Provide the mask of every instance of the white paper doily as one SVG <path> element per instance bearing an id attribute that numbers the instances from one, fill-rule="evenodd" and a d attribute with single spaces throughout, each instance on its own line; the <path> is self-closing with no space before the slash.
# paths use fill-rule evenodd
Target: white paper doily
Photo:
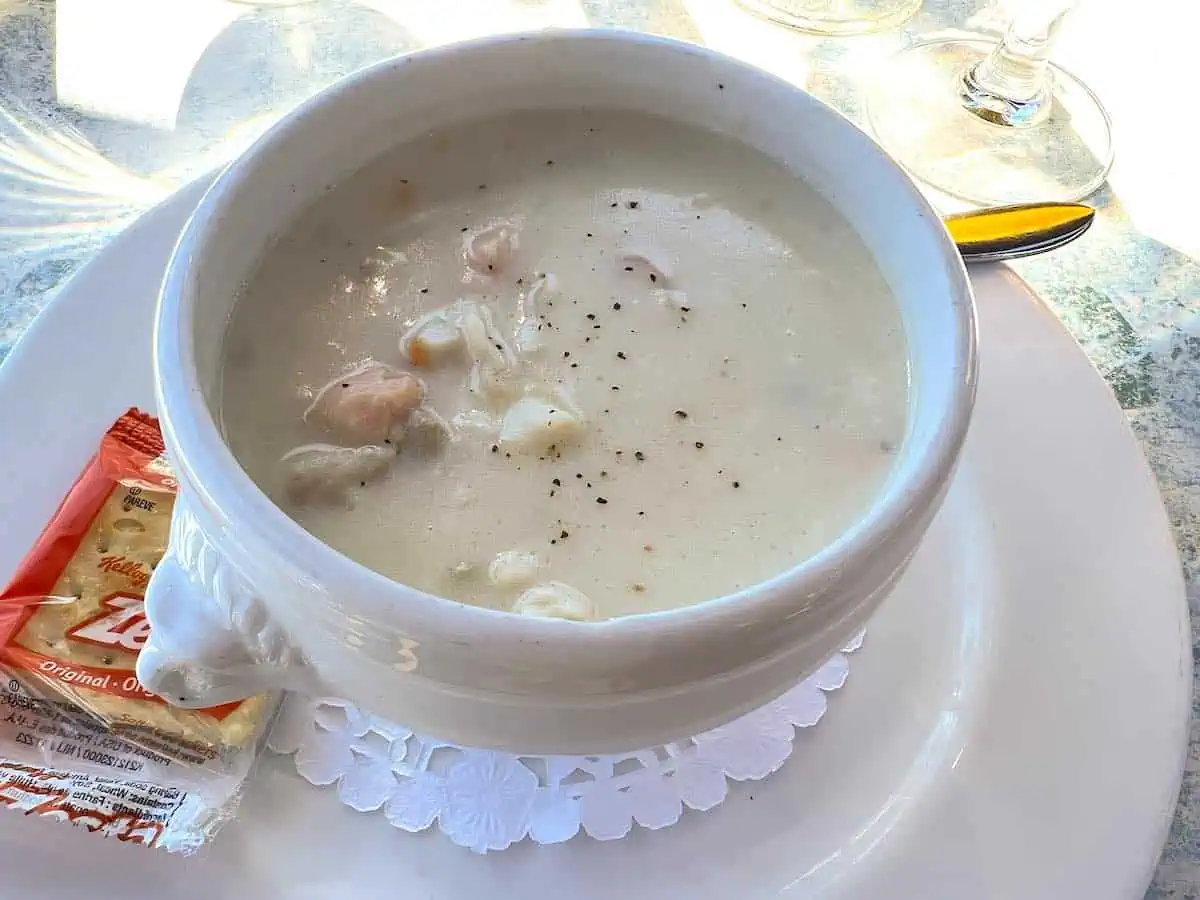
<path id="1" fill-rule="evenodd" d="M 336 785 L 340 801 L 362 813 L 381 809 L 391 825 L 413 833 L 435 826 L 453 842 L 478 853 L 501 850 L 526 837 L 542 844 L 560 843 L 582 832 L 600 841 L 624 837 L 635 824 L 654 830 L 677 823 L 685 807 L 705 812 L 725 800 L 728 781 L 760 780 L 779 769 L 792 752 L 795 729 L 814 727 L 826 711 L 825 693 L 841 688 L 849 673 L 848 654 L 860 648 L 865 633 L 860 633 L 813 675 L 770 703 L 730 723 L 686 740 L 622 755 L 527 757 L 457 746 L 364 713 L 342 699 L 288 696 L 268 744 L 277 753 L 292 754 L 299 774 L 314 785 Z"/>

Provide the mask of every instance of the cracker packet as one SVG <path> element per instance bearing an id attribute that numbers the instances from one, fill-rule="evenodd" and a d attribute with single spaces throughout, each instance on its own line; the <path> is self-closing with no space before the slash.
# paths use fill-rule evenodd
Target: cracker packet
<path id="1" fill-rule="evenodd" d="M 177 482 L 167 463 L 157 419 L 133 408 L 117 420 L 0 597 L 0 805 L 56 816 L 124 840 L 188 852 L 198 848 L 230 814 L 278 706 L 278 697 L 260 696 L 200 711 L 174 708 L 139 684 L 135 674 L 136 658 L 150 631 L 142 602 L 151 573 L 166 551 Z"/>

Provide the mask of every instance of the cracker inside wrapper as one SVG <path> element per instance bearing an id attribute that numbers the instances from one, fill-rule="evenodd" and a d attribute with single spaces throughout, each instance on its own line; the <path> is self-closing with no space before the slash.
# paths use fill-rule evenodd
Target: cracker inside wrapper
<path id="1" fill-rule="evenodd" d="M 151 573 L 165 553 L 177 483 L 167 463 L 157 419 L 131 409 L 113 427 L 0 598 L 0 665 L 33 693 L 53 703 L 60 713 L 102 725 L 109 733 L 181 763 L 220 768 L 260 737 L 277 698 L 261 696 L 204 710 L 176 709 L 141 686 L 135 675 L 135 660 L 150 631 L 142 602 Z"/>

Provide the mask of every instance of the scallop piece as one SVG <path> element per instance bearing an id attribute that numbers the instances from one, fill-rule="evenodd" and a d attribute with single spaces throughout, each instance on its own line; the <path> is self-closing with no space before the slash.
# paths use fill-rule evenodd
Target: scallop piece
<path id="1" fill-rule="evenodd" d="M 434 311 L 422 317 L 410 327 L 400 340 L 399 345 L 401 353 L 414 366 L 420 368 L 436 367 L 455 357 L 460 356 L 466 344 L 461 324 L 461 312 L 453 306 Z"/>
<path id="2" fill-rule="evenodd" d="M 384 442 L 401 429 L 415 410 L 423 404 L 426 394 L 424 382 L 417 376 L 378 362 L 371 361 L 335 379 L 320 390 L 304 414 L 304 421 L 319 424 L 344 443 L 362 445 Z"/>
<path id="3" fill-rule="evenodd" d="M 543 451 L 550 446 L 567 442 L 582 434 L 585 424 L 581 417 L 558 402 L 527 395 L 509 407 L 502 420 L 499 439 L 502 445 L 524 452 L 534 453 Z"/>
<path id="4" fill-rule="evenodd" d="M 318 503 L 347 503 L 351 489 L 371 481 L 387 471 L 395 457 L 395 452 L 389 447 L 374 445 L 358 447 L 346 447 L 322 443 L 313 443 L 296 447 L 282 456 L 279 462 L 282 472 L 285 493 L 290 501 L 299 505 Z"/>
<path id="5" fill-rule="evenodd" d="M 531 551 L 509 550 L 497 554 L 489 565 L 488 574 L 491 583 L 502 588 L 528 588 L 537 581 L 542 564 L 537 554 Z"/>
<path id="6" fill-rule="evenodd" d="M 543 618 L 557 618 L 580 622 L 598 619 L 598 612 L 593 602 L 586 595 L 574 588 L 561 582 L 550 581 L 524 591 L 513 604 L 510 611 L 522 615 Z"/>
<path id="7" fill-rule="evenodd" d="M 464 239 L 463 255 L 467 266 L 475 272 L 485 275 L 493 275 L 502 272 L 512 261 L 519 244 L 519 230 L 515 224 L 505 221 L 492 224 L 476 232 L 470 233 Z"/>

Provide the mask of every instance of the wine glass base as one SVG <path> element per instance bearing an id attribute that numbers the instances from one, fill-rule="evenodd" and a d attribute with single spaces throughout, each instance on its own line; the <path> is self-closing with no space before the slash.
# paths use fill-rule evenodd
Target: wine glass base
<path id="1" fill-rule="evenodd" d="M 961 95 L 962 75 L 994 49 L 995 44 L 986 40 L 954 39 L 917 43 L 884 63 L 879 78 L 869 87 L 866 106 L 868 119 L 877 141 L 915 178 L 957 198 L 982 205 L 1045 201 L 1072 201 L 1087 196 L 1102 185 L 1113 162 L 1111 122 L 1099 99 L 1077 77 L 1051 64 L 1049 100 L 1045 114 L 1031 125 L 1001 125 L 967 109 Z"/>
<path id="2" fill-rule="evenodd" d="M 923 0 L 737 0 L 743 7 L 756 15 L 803 32 L 829 36 L 845 36 L 880 31 L 900 26 L 915 14 L 921 7 Z"/>

